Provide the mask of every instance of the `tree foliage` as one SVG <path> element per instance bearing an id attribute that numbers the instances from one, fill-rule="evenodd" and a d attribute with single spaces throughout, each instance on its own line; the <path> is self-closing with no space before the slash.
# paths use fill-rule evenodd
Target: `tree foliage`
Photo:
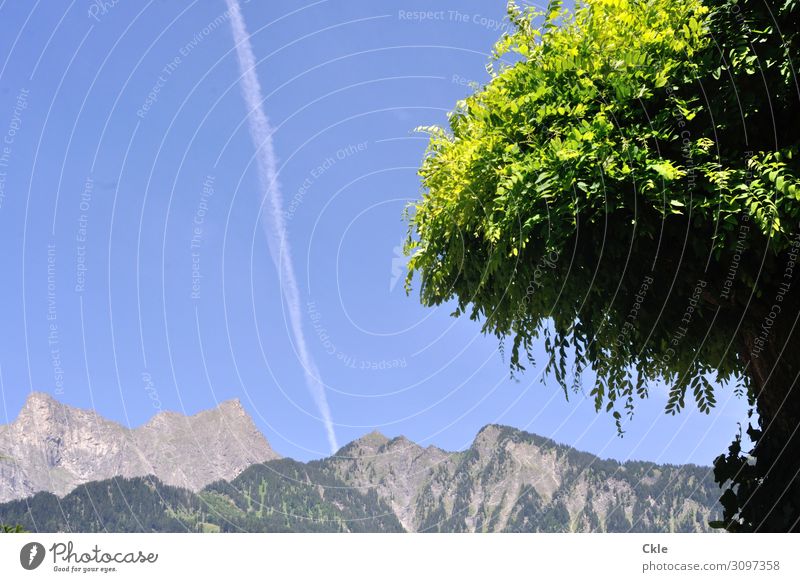
<path id="1" fill-rule="evenodd" d="M 706 413 L 716 404 L 715 386 L 729 382 L 756 404 L 765 388 L 750 364 L 770 340 L 758 331 L 777 302 L 794 317 L 798 301 L 782 287 L 800 246 L 800 167 L 798 163 L 798 4 L 797 0 L 587 0 L 569 12 L 553 1 L 543 13 L 509 4 L 509 17 L 515 28 L 496 44 L 489 83 L 455 106 L 447 128 L 429 127 L 430 141 L 420 172 L 423 194 L 409 212 L 409 289 L 417 273 L 422 303 L 433 306 L 455 299 L 455 312 L 482 321 L 483 330 L 511 343 L 510 363 L 516 371 L 526 367 L 535 340 L 542 337 L 550 359 L 544 365 L 565 391 L 581 386 L 581 374 L 590 368 L 595 373 L 591 393 L 597 409 L 611 411 L 621 431 L 623 414 L 633 414 L 635 399 L 648 396 L 648 386 L 663 380 L 670 388 L 666 409 L 673 414 L 684 408 L 687 395 Z M 768 406 L 758 412 L 767 419 L 778 413 Z"/>

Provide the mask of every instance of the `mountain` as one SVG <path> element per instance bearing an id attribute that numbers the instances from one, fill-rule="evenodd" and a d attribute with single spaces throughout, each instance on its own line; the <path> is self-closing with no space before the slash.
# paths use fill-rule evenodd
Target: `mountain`
<path id="1" fill-rule="evenodd" d="M 716 517 L 719 492 L 708 467 L 663 465 L 605 460 L 533 434 L 496 424 L 484 427 L 466 451 L 448 452 L 432 446 L 424 448 L 402 436 L 391 439 L 375 431 L 343 447 L 334 456 L 306 463 L 277 458 L 237 403 L 225 403 L 215 410 L 188 418 L 177 415 L 160 415 L 145 426 L 161 427 L 183 419 L 184 432 L 169 432 L 171 438 L 164 441 L 173 452 L 174 464 L 186 465 L 179 474 L 193 476 L 194 487 L 181 486 L 166 467 L 152 476 L 113 474 L 113 462 L 102 471 L 106 474 L 67 493 L 41 492 L 26 499 L 0 504 L 0 523 L 19 523 L 32 531 L 266 531 L 571 532 L 592 531 L 625 532 L 708 531 L 708 522 Z M 221 467 L 193 463 L 202 458 L 184 440 L 210 433 L 216 434 L 201 441 L 212 448 L 204 454 L 220 458 L 226 448 L 237 449 L 245 433 L 262 447 L 256 455 L 267 458 L 233 475 L 220 476 Z M 166 459 L 166 452 L 149 449 L 144 454 Z M 9 441 L 0 428 L 0 452 Z M 100 433 L 95 431 L 95 446 L 101 446 Z M 95 423 L 106 422 L 87 411 Z M 226 471 L 235 472 L 230 456 Z"/>
<path id="2" fill-rule="evenodd" d="M 14 423 L 0 426 L 0 502 L 22 498 L 45 490 L 62 497 L 83 483 L 117 477 L 155 476 L 165 484 L 197 491 L 213 481 L 234 478 L 253 463 L 279 458 L 256 427 L 237 399 L 223 402 L 216 408 L 189 417 L 173 412 L 161 412 L 140 428 L 130 429 L 102 418 L 93 411 L 78 409 L 60 403 L 44 393 L 31 393 Z"/>
<path id="3" fill-rule="evenodd" d="M 509 427 L 488 424 L 479 432 L 470 448 L 464 452 L 448 453 L 434 447 L 423 448 L 403 437 L 391 440 L 375 432 L 346 446 L 333 457 L 318 462 L 326 473 L 363 490 L 373 489 L 390 505 L 407 531 L 467 532 L 523 532 L 540 531 L 563 532 L 618 531 L 662 532 L 667 531 L 708 531 L 707 522 L 715 515 L 719 492 L 710 468 L 691 465 L 676 466 L 639 462 L 622 463 L 602 459 L 542 437 Z"/>
<path id="4" fill-rule="evenodd" d="M 166 485 L 154 477 L 118 478 L 88 483 L 61 498 L 44 491 L 29 498 L 0 505 L 0 523 L 21 524 L 26 531 L 53 532 L 376 532 L 402 532 L 403 528 L 388 506 L 373 493 L 361 493 L 343 483 L 328 480 L 301 463 L 287 459 L 252 466 L 231 482 L 219 481 L 198 492 Z"/>

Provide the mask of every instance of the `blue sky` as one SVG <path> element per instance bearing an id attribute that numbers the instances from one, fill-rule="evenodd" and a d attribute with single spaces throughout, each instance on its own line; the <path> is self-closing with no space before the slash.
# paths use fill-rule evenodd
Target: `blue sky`
<path id="1" fill-rule="evenodd" d="M 302 460 L 329 454 L 324 428 L 303 376 L 280 287 L 259 221 L 260 191 L 225 1 L 77 2 L 5 2 L 0 5 L 0 265 L 0 311 L 1 423 L 13 420 L 30 390 L 44 390 L 73 405 L 91 408 L 126 425 L 137 426 L 161 409 L 193 413 L 238 396 L 277 451 Z M 478 323 L 450 318 L 451 306 L 428 310 L 403 292 L 403 260 L 396 251 L 405 233 L 401 210 L 420 193 L 416 171 L 426 143 L 414 127 L 445 123 L 447 111 L 470 91 L 470 82 L 485 82 L 488 53 L 506 25 L 504 1 L 377 2 L 332 0 L 316 2 L 242 2 L 242 11 L 251 35 L 266 110 L 276 130 L 273 136 L 308 345 L 324 381 L 339 444 L 375 429 L 452 450 L 465 448 L 485 423 L 507 423 L 604 456 L 707 464 L 728 445 L 747 407 L 728 390 L 720 391 L 718 408 L 708 418 L 691 408 L 675 418 L 663 415 L 664 388 L 654 386 L 652 399 L 641 403 L 624 439 L 617 438 L 613 421 L 577 394 L 569 401 L 535 368 L 513 381 L 492 337 L 482 337 Z"/>

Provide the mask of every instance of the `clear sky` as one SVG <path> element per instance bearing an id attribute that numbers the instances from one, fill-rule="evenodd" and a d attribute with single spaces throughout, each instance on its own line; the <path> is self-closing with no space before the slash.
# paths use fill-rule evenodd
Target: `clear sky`
<path id="1" fill-rule="evenodd" d="M 239 397 L 277 452 L 303 460 L 330 453 L 320 414 L 305 381 L 277 275 L 260 222 L 261 195 L 230 26 L 224 0 L 184 2 L 112 0 L 18 1 L 0 2 L 0 350 L 1 422 L 13 421 L 30 390 L 43 390 L 72 405 L 95 408 L 101 415 L 135 427 L 161 409 L 194 413 L 230 398 Z M 536 367 L 514 381 L 493 337 L 481 336 L 479 323 L 451 318 L 452 305 L 428 310 L 403 292 L 404 261 L 398 249 L 405 234 L 402 209 L 420 193 L 416 170 L 426 145 L 416 126 L 446 123 L 447 110 L 470 92 L 470 82 L 485 83 L 488 52 L 505 27 L 505 3 L 500 0 L 400 1 L 325 0 L 242 2 L 273 137 L 308 346 L 324 383 L 339 444 L 375 429 L 452 450 L 466 448 L 480 427 L 492 422 L 516 426 L 603 456 L 708 464 L 725 449 L 745 416 L 746 404 L 722 389 L 717 409 L 708 417 L 691 408 L 675 417 L 664 416 L 665 389 L 655 386 L 620 440 L 610 417 L 597 413 L 581 393 L 569 401 Z"/>

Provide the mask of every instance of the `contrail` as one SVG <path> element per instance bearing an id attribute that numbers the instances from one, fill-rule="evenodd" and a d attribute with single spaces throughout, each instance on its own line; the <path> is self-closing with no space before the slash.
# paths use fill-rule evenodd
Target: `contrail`
<path id="1" fill-rule="evenodd" d="M 305 371 L 306 382 L 324 423 L 332 452 L 336 452 L 338 448 L 330 410 L 318 369 L 308 349 L 302 325 L 300 296 L 294 270 L 284 217 L 282 198 L 277 177 L 277 163 L 273 147 L 271 126 L 262 106 L 262 92 L 256 73 L 253 51 L 239 5 L 238 0 L 226 0 L 241 75 L 240 84 L 242 93 L 248 112 L 248 122 L 251 138 L 256 149 L 258 174 L 263 191 L 263 202 L 269 203 L 262 215 L 262 224 L 267 237 L 271 255 L 278 271 L 282 290 L 287 303 L 291 328 L 300 359 Z"/>

